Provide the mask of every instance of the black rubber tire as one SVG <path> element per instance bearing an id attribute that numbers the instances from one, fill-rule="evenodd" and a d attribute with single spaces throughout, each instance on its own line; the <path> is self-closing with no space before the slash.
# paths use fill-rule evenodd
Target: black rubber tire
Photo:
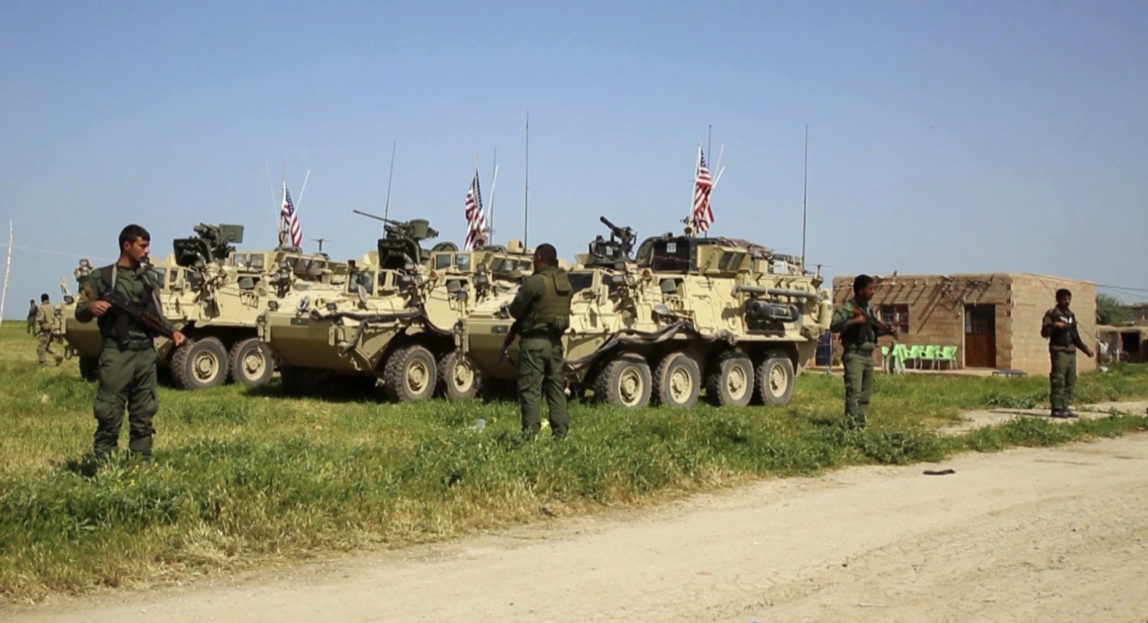
<path id="1" fill-rule="evenodd" d="M 265 385 L 270 381 L 274 371 L 274 357 L 268 346 L 257 337 L 252 337 L 240 341 L 233 345 L 229 354 L 229 365 L 231 380 L 235 383 L 250 387 Z"/>
<path id="2" fill-rule="evenodd" d="M 773 406 L 785 405 L 789 402 L 794 387 L 795 373 L 793 365 L 789 357 L 781 353 L 771 353 L 758 364 L 755 373 L 755 381 L 757 396 L 762 404 Z"/>
<path id="3" fill-rule="evenodd" d="M 387 360 L 384 367 L 383 382 L 386 393 L 390 399 L 400 402 L 410 402 L 432 399 L 438 379 L 436 361 L 428 349 L 420 345 L 412 345 L 395 350 Z"/>
<path id="4" fill-rule="evenodd" d="M 228 354 L 222 342 L 213 336 L 199 339 L 190 339 L 182 346 L 173 350 L 170 365 L 173 383 L 178 389 L 193 390 L 214 387 L 222 384 L 228 379 Z"/>
<path id="5" fill-rule="evenodd" d="M 751 360 L 740 351 L 731 350 L 722 352 L 710 365 L 706 377 L 706 389 L 708 401 L 719 406 L 747 406 L 754 395 L 754 368 Z"/>
<path id="6" fill-rule="evenodd" d="M 443 354 L 439 359 L 437 364 L 440 388 L 443 396 L 450 401 L 466 400 L 477 396 L 481 389 L 482 383 L 481 373 L 467 355 L 455 350 Z"/>
<path id="7" fill-rule="evenodd" d="M 625 353 L 603 365 L 594 381 L 594 392 L 596 399 L 610 405 L 631 408 L 642 408 L 649 404 L 652 393 L 652 377 L 650 369 L 644 357 L 634 353 Z"/>
<path id="8" fill-rule="evenodd" d="M 86 381 L 93 382 L 98 380 L 99 366 L 99 357 L 88 357 L 82 356 L 78 358 L 78 365 L 81 378 Z"/>
<path id="9" fill-rule="evenodd" d="M 702 382 L 700 368 L 697 362 L 686 352 L 676 351 L 667 354 L 662 358 L 653 374 L 653 397 L 660 406 L 690 409 L 695 406 L 699 398 Z"/>

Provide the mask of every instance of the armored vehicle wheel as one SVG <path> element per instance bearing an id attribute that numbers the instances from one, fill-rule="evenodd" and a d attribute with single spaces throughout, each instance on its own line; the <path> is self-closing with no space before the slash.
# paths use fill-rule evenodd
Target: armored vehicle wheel
<path id="1" fill-rule="evenodd" d="M 391 399 L 403 402 L 424 400 L 432 397 L 437 383 L 437 369 L 434 357 L 429 350 L 419 344 L 397 349 L 385 363 L 383 379 L 385 391 Z"/>
<path id="2" fill-rule="evenodd" d="M 632 353 L 622 355 L 606 364 L 600 371 L 595 379 L 594 388 L 595 397 L 608 404 L 630 408 L 638 408 L 647 406 L 650 400 L 652 388 L 651 371 L 643 356 Z"/>
<path id="3" fill-rule="evenodd" d="M 729 405 L 740 406 L 746 406 L 753 396 L 754 382 L 754 369 L 751 360 L 739 351 L 725 351 L 711 365 L 707 373 L 706 384 L 707 396 L 712 403 L 721 406 Z"/>
<path id="4" fill-rule="evenodd" d="M 452 401 L 473 398 L 478 394 L 481 386 L 481 375 L 469 357 L 457 351 L 452 351 L 443 355 L 438 362 L 438 372 L 445 397 Z"/>
<path id="5" fill-rule="evenodd" d="M 700 369 L 696 361 L 685 352 L 671 352 L 663 357 L 655 370 L 653 377 L 653 394 L 659 405 L 684 408 L 691 408 L 697 404 L 701 386 L 701 376 Z"/>
<path id="6" fill-rule="evenodd" d="M 233 381 L 246 386 L 256 386 L 263 385 L 269 382 L 274 370 L 274 358 L 269 348 L 256 337 L 251 337 L 240 341 L 232 346 L 229 356 L 230 372 Z"/>
<path id="7" fill-rule="evenodd" d="M 78 362 L 80 374 L 83 380 L 88 381 L 94 381 L 98 380 L 99 362 L 99 357 L 88 357 L 80 356 Z"/>
<path id="8" fill-rule="evenodd" d="M 794 385 L 795 374 L 792 362 L 787 356 L 781 353 L 771 353 L 756 367 L 756 388 L 761 402 L 767 405 L 784 405 L 789 401 Z"/>
<path id="9" fill-rule="evenodd" d="M 218 386 L 226 380 L 228 372 L 228 361 L 227 352 L 222 342 L 213 336 L 205 338 L 188 340 L 183 346 L 174 349 L 170 364 L 173 382 L 179 389 L 200 389 Z"/>

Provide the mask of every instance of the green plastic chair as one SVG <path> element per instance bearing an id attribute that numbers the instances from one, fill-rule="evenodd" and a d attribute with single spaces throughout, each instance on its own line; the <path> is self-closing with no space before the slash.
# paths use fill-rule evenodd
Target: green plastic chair
<path id="1" fill-rule="evenodd" d="M 949 369 L 954 369 L 957 365 L 958 361 L 957 360 L 958 346 L 943 346 L 937 360 L 938 365 L 943 362 L 948 364 Z"/>
<path id="2" fill-rule="evenodd" d="M 930 369 L 936 369 L 936 365 L 939 352 L 939 346 L 929 344 L 931 345 L 925 345 L 918 357 L 918 363 L 921 364 L 928 362 L 930 366 Z"/>
<path id="3" fill-rule="evenodd" d="M 920 359 L 924 351 L 923 345 L 913 345 L 908 347 L 905 357 L 905 361 L 911 361 L 915 368 L 919 367 Z"/>

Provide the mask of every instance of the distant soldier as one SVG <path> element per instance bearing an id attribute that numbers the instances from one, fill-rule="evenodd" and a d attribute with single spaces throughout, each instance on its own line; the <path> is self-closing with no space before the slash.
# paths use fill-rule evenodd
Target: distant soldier
<path id="1" fill-rule="evenodd" d="M 154 348 L 154 331 L 142 318 L 149 318 L 159 326 L 171 328 L 161 315 L 155 287 L 146 274 L 151 235 L 140 225 L 128 225 L 119 235 L 120 256 L 115 264 L 93 270 L 83 282 L 75 313 L 76 319 L 84 323 L 96 318 L 103 342 L 98 371 L 99 388 L 94 403 L 94 414 L 98 423 L 94 438 L 94 452 L 98 460 L 106 459 L 117 450 L 125 406 L 129 416 L 129 450 L 134 455 L 146 459 L 151 458 L 154 432 L 152 420 L 158 409 L 156 393 L 156 352 Z M 177 348 L 187 340 L 181 332 L 173 331 L 172 340 Z M 118 301 L 114 306 L 109 297 Z"/>
<path id="2" fill-rule="evenodd" d="M 41 295 L 41 304 L 37 312 L 36 320 L 39 330 L 37 353 L 39 363 L 42 367 L 47 365 L 47 356 L 52 354 L 58 367 L 64 358 L 52 350 L 52 340 L 55 323 L 55 310 L 51 304 L 49 295 L 45 293 Z"/>
<path id="3" fill-rule="evenodd" d="M 38 334 L 37 320 L 39 309 L 34 299 L 30 299 L 30 307 L 27 316 L 27 332 L 34 335 Z"/>
<path id="4" fill-rule="evenodd" d="M 846 426 L 851 429 L 863 429 L 867 424 L 867 414 L 874 381 L 873 354 L 879 335 L 898 335 L 898 328 L 884 324 L 873 316 L 869 304 L 875 293 L 875 278 L 863 274 L 856 277 L 853 284 L 854 298 L 835 310 L 830 327 L 831 331 L 840 335 L 844 350 L 843 359 L 844 369 Z"/>
<path id="5" fill-rule="evenodd" d="M 1076 414 L 1068 409 L 1072 401 L 1076 377 L 1076 349 L 1080 349 L 1090 358 L 1094 356 L 1093 352 L 1081 339 L 1075 317 L 1069 308 L 1072 296 L 1070 290 L 1062 288 L 1056 291 L 1056 306 L 1045 313 L 1042 321 L 1041 336 L 1049 339 L 1049 347 L 1051 363 L 1050 386 L 1051 418 L 1076 418 Z"/>
<path id="6" fill-rule="evenodd" d="M 569 326 L 572 287 L 565 271 L 558 268 L 557 250 L 551 244 L 541 244 L 533 255 L 534 273 L 524 280 L 509 308 L 511 314 L 516 320 L 520 342 L 518 393 L 521 411 L 523 433 L 534 438 L 540 431 L 542 393 L 546 395 L 550 427 L 555 438 L 564 438 L 570 427 L 565 393 L 564 358 L 561 336 Z"/>

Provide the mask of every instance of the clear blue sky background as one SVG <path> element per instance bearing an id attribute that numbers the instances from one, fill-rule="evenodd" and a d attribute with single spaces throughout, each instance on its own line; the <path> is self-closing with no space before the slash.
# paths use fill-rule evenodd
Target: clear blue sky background
<path id="1" fill-rule="evenodd" d="M 350 210 L 383 211 L 392 141 L 398 144 L 389 214 L 396 218 L 428 217 L 446 240 L 462 241 L 463 201 L 477 153 L 488 200 L 493 156 L 497 149 L 496 240 L 523 236 L 525 117 L 530 112 L 530 244 L 551 240 L 568 259 L 600 231 L 599 214 L 634 227 L 644 236 L 678 229 L 689 208 L 696 149 L 712 123 L 714 153 L 724 143 L 727 169 L 713 197 L 717 220 L 712 233 L 750 238 L 784 252 L 800 253 L 803 131 L 810 124 L 808 258 L 833 274 L 1032 271 L 1148 290 L 1148 106 L 1148 4 L 1139 1 L 1063 2 L 675 2 L 81 2 L 10 0 L 0 6 L 0 218 L 15 220 L 16 250 L 6 316 L 21 317 L 28 297 L 57 290 L 80 256 L 111 260 L 120 227 L 134 221 L 151 229 L 156 257 L 200 221 L 244 223 L 249 248 L 273 246 L 283 163 L 307 238 L 328 237 L 327 250 L 336 258 L 358 257 L 373 247 L 381 228 Z M 272 199 L 265 168 L 269 162 L 276 188 Z M 1146 300 L 1148 293 L 1123 292 L 1125 300 Z"/>

